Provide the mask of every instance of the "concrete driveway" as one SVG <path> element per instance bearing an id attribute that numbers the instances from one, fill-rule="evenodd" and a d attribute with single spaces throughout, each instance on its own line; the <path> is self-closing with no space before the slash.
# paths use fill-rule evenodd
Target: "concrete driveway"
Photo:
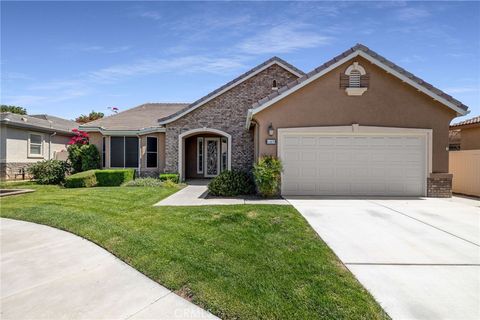
<path id="1" fill-rule="evenodd" d="M 291 197 L 287 199 L 298 210 L 357 278 L 371 293 L 393 319 L 480 319 L 480 201 L 459 198 L 445 199 L 422 198 L 408 199 L 359 199 Z"/>
<path id="2" fill-rule="evenodd" d="M 130 267 L 103 249 L 84 239 L 60 230 L 32 223 L 0 218 L 1 244 L 1 319 L 176 319 L 218 319 L 218 318 L 189 302 Z"/>

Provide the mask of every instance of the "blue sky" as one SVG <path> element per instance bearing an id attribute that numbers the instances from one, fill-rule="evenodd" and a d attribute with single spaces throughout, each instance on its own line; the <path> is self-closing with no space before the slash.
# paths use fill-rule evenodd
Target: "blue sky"
<path id="1" fill-rule="evenodd" d="M 70 118 L 95 110 L 109 114 L 108 107 L 115 106 L 122 110 L 147 102 L 192 102 L 274 55 L 277 55 L 305 71 L 309 71 L 359 42 L 364 44 L 413 73 L 452 95 L 470 107 L 471 113 L 468 117 L 480 115 L 480 4 L 476 2 L 120 2 L 1 2 L 1 103 L 27 106 L 29 113 L 47 113 Z"/>

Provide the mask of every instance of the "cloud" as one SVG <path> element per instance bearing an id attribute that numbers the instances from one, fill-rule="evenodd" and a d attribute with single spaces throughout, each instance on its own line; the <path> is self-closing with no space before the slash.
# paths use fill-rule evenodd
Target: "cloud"
<path id="1" fill-rule="evenodd" d="M 475 92 L 479 92 L 480 94 L 480 87 L 476 86 L 466 86 L 464 87 L 454 87 L 446 88 L 444 91 L 450 94 L 466 93 Z"/>
<path id="2" fill-rule="evenodd" d="M 60 47 L 61 50 L 75 51 L 86 52 L 103 53 L 110 54 L 122 52 L 129 50 L 132 47 L 128 45 L 109 47 L 97 45 L 80 44 L 76 43 L 71 43 Z"/>
<path id="3" fill-rule="evenodd" d="M 407 56 L 402 57 L 399 61 L 403 63 L 409 63 L 407 64 L 418 62 L 424 62 L 428 60 L 424 57 L 416 54 L 413 55 Z"/>
<path id="4" fill-rule="evenodd" d="M 138 13 L 138 16 L 144 18 L 146 18 L 154 20 L 158 20 L 162 19 L 162 15 L 159 12 L 151 10 L 147 10 L 149 11 L 142 11 Z"/>
<path id="5" fill-rule="evenodd" d="M 3 72 L 1 76 L 3 81 L 18 80 L 32 80 L 34 79 L 30 76 L 24 73 L 16 72 Z"/>
<path id="6" fill-rule="evenodd" d="M 430 12 L 422 8 L 406 7 L 401 9 L 397 10 L 396 15 L 397 19 L 401 21 L 407 22 L 412 21 L 416 21 L 420 19 L 425 18 L 430 16 Z"/>
<path id="7" fill-rule="evenodd" d="M 285 53 L 305 48 L 311 48 L 330 43 L 331 38 L 311 31 L 301 30 L 299 26 L 287 25 L 274 27 L 266 31 L 263 31 L 258 34 L 243 41 L 237 47 L 242 51 L 249 54 Z"/>

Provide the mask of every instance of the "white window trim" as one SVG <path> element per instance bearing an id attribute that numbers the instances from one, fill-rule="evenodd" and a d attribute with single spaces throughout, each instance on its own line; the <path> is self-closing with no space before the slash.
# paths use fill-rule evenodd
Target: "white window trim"
<path id="1" fill-rule="evenodd" d="M 158 141 L 158 137 L 156 136 L 148 136 L 146 137 L 145 152 L 146 156 L 145 163 L 145 167 L 148 169 L 153 169 L 158 168 L 158 156 L 159 150 Z M 148 149 L 148 138 L 152 138 L 156 139 L 157 151 L 155 152 L 149 152 Z M 155 153 L 156 155 L 156 163 L 154 167 L 149 167 L 148 164 L 148 153 Z"/>
<path id="2" fill-rule="evenodd" d="M 205 157 L 204 146 L 205 146 L 203 137 L 198 137 L 197 140 L 197 155 L 196 159 L 197 169 L 197 174 L 203 174 L 203 170 L 204 166 L 203 164 Z M 200 163 L 200 152 L 202 153 L 202 160 Z M 200 170 L 200 164 L 201 162 L 202 163 L 202 167 Z M 201 146 L 200 148 L 200 144 L 201 142 Z"/>
<path id="3" fill-rule="evenodd" d="M 31 158 L 44 159 L 44 134 L 36 132 L 28 132 L 28 136 L 27 151 L 28 158 Z M 31 151 L 31 138 L 30 140 L 31 135 L 37 135 L 41 137 L 41 141 L 40 145 L 41 149 L 40 154 L 32 154 Z"/>

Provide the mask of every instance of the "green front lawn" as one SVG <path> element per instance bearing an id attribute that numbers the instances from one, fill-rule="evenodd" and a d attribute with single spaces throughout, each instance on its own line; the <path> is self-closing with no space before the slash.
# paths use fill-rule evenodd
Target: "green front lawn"
<path id="1" fill-rule="evenodd" d="M 2 217 L 31 221 L 67 230 L 95 242 L 151 278 L 223 319 L 379 319 L 388 318 L 377 303 L 342 264 L 292 206 L 254 205 L 191 207 L 151 207 L 154 203 L 175 192 L 176 188 L 120 187 L 65 189 L 55 186 L 40 186 L 29 184 L 27 188 L 37 189 L 34 193 L 2 198 L 0 202 Z"/>

